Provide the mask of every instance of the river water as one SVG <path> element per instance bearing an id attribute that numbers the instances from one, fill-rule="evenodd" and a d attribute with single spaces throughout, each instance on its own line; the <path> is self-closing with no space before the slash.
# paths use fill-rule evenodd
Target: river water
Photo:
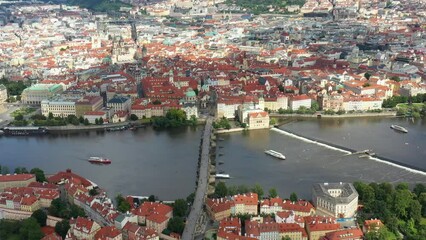
<path id="1" fill-rule="evenodd" d="M 153 194 L 164 200 L 185 197 L 195 189 L 197 161 L 202 127 L 156 131 L 150 128 L 133 131 L 99 133 L 95 132 L 74 134 L 54 135 L 39 137 L 0 137 L 0 164 L 9 166 L 11 170 L 18 166 L 30 168 L 39 167 L 51 174 L 68 168 L 98 184 L 113 196 L 119 193 L 145 196 Z M 217 142 L 217 161 L 223 161 L 223 165 L 218 165 L 218 170 L 230 174 L 232 178 L 225 181 L 230 184 L 241 184 L 252 185 L 259 182 L 266 191 L 274 186 L 283 197 L 288 197 L 291 192 L 297 192 L 301 197 L 310 198 L 312 183 L 319 182 L 385 181 L 394 182 L 406 181 L 411 183 L 420 182 L 426 183 L 426 176 L 400 168 L 356 156 L 345 156 L 344 152 L 334 150 L 285 135 L 279 131 L 267 130 L 253 131 L 219 135 L 224 140 Z M 290 122 L 280 128 L 353 149 L 371 149 L 380 155 L 426 170 L 426 121 L 410 122 L 404 119 L 386 118 L 361 119 L 306 120 Z M 113 160 L 113 164 L 106 166 L 91 165 L 87 161 L 87 157 L 101 155 Z M 279 151 L 286 155 L 287 160 L 283 161 L 264 154 L 265 148 Z M 409 134 L 401 134 L 390 129 L 390 124 L 398 124 L 408 128 Z"/>
<path id="2" fill-rule="evenodd" d="M 91 180 L 108 191 L 109 195 L 112 197 L 119 193 L 146 196 L 153 194 L 164 200 L 172 200 L 176 198 L 185 197 L 195 189 L 198 150 L 202 127 L 194 128 L 176 129 L 164 131 L 156 131 L 151 128 L 141 129 L 135 131 L 111 132 L 95 132 L 60 135 L 51 135 L 39 137 L 0 137 L 0 164 L 8 166 L 11 170 L 18 166 L 29 168 L 38 167 L 44 169 L 46 173 L 53 173 L 70 168 L 74 172 Z M 91 164 L 86 161 L 91 156 L 103 156 L 109 158 L 113 161 L 111 165 L 100 166 Z"/>
<path id="3" fill-rule="evenodd" d="M 355 181 L 398 182 L 402 181 L 413 183 L 419 182 L 426 183 L 426 175 L 416 173 L 358 156 L 345 156 L 344 152 L 334 150 L 285 135 L 278 131 L 266 130 L 259 130 L 240 133 L 224 134 L 220 136 L 224 140 L 218 143 L 217 161 L 224 161 L 223 165 L 218 165 L 218 170 L 230 174 L 232 178 L 226 181 L 232 185 L 240 184 L 251 185 L 258 183 L 266 190 L 274 186 L 283 197 L 289 197 L 291 192 L 296 192 L 300 196 L 310 199 L 312 182 L 351 182 Z M 383 156 L 424 169 L 426 158 L 426 127 L 424 121 L 409 122 L 404 119 L 388 118 L 371 118 L 367 119 L 345 119 L 319 120 L 315 119 L 292 122 L 282 126 L 281 129 L 322 140 L 353 149 L 371 149 Z M 265 149 L 272 149 L 283 153 L 287 158 L 284 162 L 263 153 Z M 408 128 L 409 134 L 401 134 L 390 129 L 390 124 L 399 124 Z"/>

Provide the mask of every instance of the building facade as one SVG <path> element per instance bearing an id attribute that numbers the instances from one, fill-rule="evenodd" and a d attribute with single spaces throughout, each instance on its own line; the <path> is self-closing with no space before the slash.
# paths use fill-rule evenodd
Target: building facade
<path id="1" fill-rule="evenodd" d="M 131 107 L 131 99 L 126 97 L 118 96 L 116 96 L 114 97 L 108 101 L 107 106 L 108 107 L 112 108 L 114 112 L 120 111 L 124 111 L 129 112 Z"/>
<path id="2" fill-rule="evenodd" d="M 58 98 L 53 98 L 51 99 L 46 99 L 41 101 L 41 111 L 44 116 L 47 117 L 49 116 L 49 113 L 52 113 L 54 117 L 66 117 L 70 115 L 76 115 L 76 109 L 75 100 L 69 100 Z"/>
<path id="3" fill-rule="evenodd" d="M 103 106 L 103 101 L 102 97 L 98 96 L 85 96 L 77 101 L 75 104 L 75 106 L 76 116 L 79 117 L 83 115 L 87 112 L 91 112 L 100 110 Z"/>
<path id="4" fill-rule="evenodd" d="M 22 103 L 27 104 L 37 105 L 41 103 L 42 100 L 48 99 L 54 96 L 63 92 L 63 86 L 59 84 L 36 84 L 32 86 L 25 89 L 22 93 Z"/>
<path id="5" fill-rule="evenodd" d="M 322 214 L 338 218 L 349 218 L 354 216 L 356 212 L 358 205 L 358 194 L 354 186 L 350 183 L 322 183 L 314 184 L 312 191 L 313 201 L 314 205 L 316 208 L 317 214 Z"/>
<path id="6" fill-rule="evenodd" d="M 36 180 L 35 175 L 31 174 L 15 174 L 11 175 L 7 174 L 8 175 L 0 175 L 0 191 L 4 191 L 5 188 L 12 187 L 24 187 L 28 186 L 31 182 L 35 182 Z"/>

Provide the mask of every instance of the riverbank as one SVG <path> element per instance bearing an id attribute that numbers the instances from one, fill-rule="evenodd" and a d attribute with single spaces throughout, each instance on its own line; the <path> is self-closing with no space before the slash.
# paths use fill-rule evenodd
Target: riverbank
<path id="1" fill-rule="evenodd" d="M 129 122 L 123 122 L 121 123 L 114 123 L 102 125 L 87 125 L 89 126 L 81 125 L 77 126 L 73 125 L 59 126 L 51 126 L 45 127 L 49 132 L 54 133 L 62 132 L 79 131 L 83 131 L 100 130 L 104 130 L 108 128 L 115 127 L 129 126 Z"/>
<path id="2" fill-rule="evenodd" d="M 397 116 L 396 111 L 389 111 L 391 112 L 371 113 L 348 113 L 339 115 L 335 114 L 336 115 L 332 115 L 318 114 L 320 115 L 315 114 L 311 115 L 312 114 L 282 114 L 272 113 L 271 112 L 270 117 L 279 118 L 285 117 L 304 118 L 326 118 L 330 119 L 335 118 L 351 118 L 372 117 L 395 117 Z"/>

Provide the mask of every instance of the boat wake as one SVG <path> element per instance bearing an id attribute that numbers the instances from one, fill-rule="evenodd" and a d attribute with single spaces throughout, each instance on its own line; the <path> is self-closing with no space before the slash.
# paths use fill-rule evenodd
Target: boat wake
<path id="1" fill-rule="evenodd" d="M 305 142 L 306 142 L 318 145 L 332 150 L 339 151 L 346 154 L 343 156 L 347 156 L 351 155 L 357 151 L 351 149 L 339 146 L 333 145 L 335 146 L 332 146 L 333 144 L 321 142 L 317 140 L 311 139 L 280 129 L 276 128 L 272 128 L 271 130 L 284 135 L 301 140 Z M 405 170 L 414 173 L 426 176 L 426 172 L 418 169 L 416 169 L 410 166 L 405 166 L 393 160 L 381 157 L 375 156 L 377 157 L 369 156 L 368 155 L 368 159 L 385 164 Z"/>

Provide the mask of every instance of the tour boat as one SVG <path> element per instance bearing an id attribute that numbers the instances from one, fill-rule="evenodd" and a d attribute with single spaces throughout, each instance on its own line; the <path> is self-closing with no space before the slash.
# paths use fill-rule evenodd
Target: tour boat
<path id="1" fill-rule="evenodd" d="M 389 127 L 395 130 L 398 131 L 405 133 L 408 133 L 408 130 L 405 128 L 401 126 L 397 125 L 392 125 Z"/>
<path id="2" fill-rule="evenodd" d="M 229 179 L 230 177 L 230 175 L 228 174 L 217 174 L 216 173 L 215 178 L 220 179 Z"/>
<path id="3" fill-rule="evenodd" d="M 267 154 L 283 160 L 287 159 L 286 158 L 282 153 L 277 152 L 273 150 L 266 150 L 265 153 Z"/>
<path id="4" fill-rule="evenodd" d="M 91 163 L 100 164 L 111 164 L 112 161 L 110 159 L 99 157 L 91 157 L 87 160 Z"/>

